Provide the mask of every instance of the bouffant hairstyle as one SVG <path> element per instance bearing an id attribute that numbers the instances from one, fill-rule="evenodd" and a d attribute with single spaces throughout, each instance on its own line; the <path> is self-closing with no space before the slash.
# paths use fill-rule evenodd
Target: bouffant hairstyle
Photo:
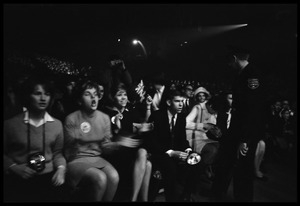
<path id="1" fill-rule="evenodd" d="M 79 84 L 76 84 L 74 94 L 75 99 L 78 101 L 82 98 L 81 97 L 86 89 L 88 89 L 95 88 L 97 92 L 98 97 L 100 92 L 98 83 L 92 80 L 88 79 L 83 79 L 85 80 L 81 80 L 77 83 Z"/>

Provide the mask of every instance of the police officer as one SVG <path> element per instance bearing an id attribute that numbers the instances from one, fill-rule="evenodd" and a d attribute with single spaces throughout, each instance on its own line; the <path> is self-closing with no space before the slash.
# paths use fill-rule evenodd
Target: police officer
<path id="1" fill-rule="evenodd" d="M 229 64 L 234 70 L 234 79 L 232 87 L 232 112 L 233 110 L 230 126 L 228 130 L 227 141 L 221 145 L 220 151 L 225 151 L 218 157 L 221 158 L 220 162 L 224 162 L 216 173 L 216 178 L 212 188 L 214 195 L 219 197 L 228 190 L 229 181 L 233 176 L 233 188 L 235 201 L 240 202 L 252 202 L 253 198 L 254 164 L 255 152 L 258 141 L 263 138 L 265 122 L 264 99 L 264 87 L 261 73 L 249 60 L 250 55 L 248 50 L 240 48 L 231 48 L 231 52 Z"/>
<path id="2" fill-rule="evenodd" d="M 235 118 L 232 119 L 232 123 L 233 135 L 237 145 L 237 161 L 234 170 L 233 178 L 234 194 L 235 201 L 240 201 L 253 202 L 253 182 L 254 160 L 257 143 L 264 135 L 265 118 L 264 111 L 264 96 L 263 81 L 261 73 L 258 69 L 249 62 L 249 58 L 250 56 L 249 51 L 239 48 L 233 48 L 230 66 L 236 70 L 236 76 L 232 87 L 233 93 L 233 101 L 232 106 L 235 111 Z"/>

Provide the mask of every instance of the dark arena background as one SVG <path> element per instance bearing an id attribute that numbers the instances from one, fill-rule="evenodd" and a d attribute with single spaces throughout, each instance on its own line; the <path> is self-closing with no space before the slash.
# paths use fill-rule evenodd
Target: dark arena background
<path id="1" fill-rule="evenodd" d="M 33 73 L 41 72 L 53 77 L 59 86 L 65 78 L 87 76 L 94 72 L 103 70 L 107 65 L 107 61 L 110 55 L 117 54 L 123 59 L 135 85 L 142 79 L 146 82 L 154 73 L 163 72 L 166 79 L 171 83 L 182 84 L 204 85 L 214 95 L 229 88 L 231 83 L 231 70 L 228 65 L 228 54 L 231 47 L 238 47 L 246 49 L 250 52 L 250 62 L 256 65 L 261 71 L 265 79 L 267 93 L 265 97 L 270 106 L 277 97 L 288 99 L 296 117 L 297 113 L 297 20 L 298 3 L 288 3 L 252 4 L 248 3 L 182 4 L 52 4 L 8 4 L 3 4 L 3 78 L 4 85 L 10 81 L 21 82 Z M 297 202 L 297 162 L 289 163 L 275 163 L 268 159 L 265 166 L 269 180 L 265 182 L 259 180 L 255 181 L 255 195 L 254 202 Z M 203 180 L 203 184 L 199 184 L 199 193 L 195 197 L 196 201 L 205 202 L 210 201 L 205 192 L 210 187 L 210 183 Z M 159 193 L 153 201 L 159 202 L 164 201 L 163 193 Z M 230 186 L 228 201 L 232 201 L 232 186 Z M 39 71 L 39 65 L 44 65 L 43 71 Z"/>

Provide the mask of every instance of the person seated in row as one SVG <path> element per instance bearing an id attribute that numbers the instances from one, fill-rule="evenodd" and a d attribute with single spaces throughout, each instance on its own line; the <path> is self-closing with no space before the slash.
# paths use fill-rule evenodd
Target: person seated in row
<path id="1" fill-rule="evenodd" d="M 152 164 L 158 165 L 162 175 L 162 179 L 164 186 L 166 202 L 171 202 L 180 201 L 181 196 L 180 191 L 177 190 L 178 177 L 187 174 L 186 161 L 188 156 L 188 152 L 192 150 L 186 138 L 185 125 L 186 127 L 185 115 L 181 113 L 183 106 L 183 97 L 180 91 L 176 90 L 166 91 L 166 101 L 163 103 L 167 105 L 159 110 L 153 112 L 149 118 L 148 122 L 153 122 L 154 126 L 153 130 L 147 138 L 146 145 L 147 150 L 151 153 L 151 158 Z M 184 185 L 184 189 L 185 191 L 189 185 Z"/>
<path id="2" fill-rule="evenodd" d="M 214 175 L 212 170 L 212 166 L 216 158 L 219 146 L 219 142 L 208 137 L 208 132 L 215 126 L 217 122 L 215 113 L 212 108 L 208 105 L 208 101 L 211 96 L 209 92 L 203 87 L 200 87 L 195 90 L 194 95 L 196 104 L 186 118 L 186 125 L 187 139 L 189 142 L 189 144 L 195 152 L 200 153 L 202 158 L 201 163 L 205 168 L 205 172 L 208 178 L 212 178 Z"/>
<path id="3" fill-rule="evenodd" d="M 61 121 L 49 115 L 47 111 L 53 94 L 53 90 L 49 81 L 40 76 L 38 77 L 32 76 L 27 80 L 23 94 L 24 105 L 27 110 L 9 119 L 4 122 L 4 151 L 3 156 L 4 164 L 4 201 L 23 202 L 52 202 L 63 201 L 62 191 L 65 180 L 66 161 L 63 155 L 63 146 L 64 142 L 63 127 Z"/>
<path id="4" fill-rule="evenodd" d="M 116 142 L 112 141 L 111 124 L 109 116 L 97 109 L 99 97 L 99 86 L 96 82 L 88 80 L 84 80 L 78 84 L 75 91 L 76 98 L 80 106 L 80 109 L 70 114 L 66 117 L 64 126 L 65 138 L 65 156 L 67 160 L 67 182 L 71 189 L 79 189 L 79 195 L 82 196 L 84 201 L 112 201 L 115 195 L 119 182 L 119 175 L 116 169 L 106 160 L 102 157 L 106 153 L 110 153 L 122 146 L 122 142 Z"/>
<path id="5" fill-rule="evenodd" d="M 111 154 L 105 156 L 107 160 L 113 164 L 119 173 L 120 177 L 120 183 L 128 183 L 127 181 L 129 178 L 132 182 L 132 190 L 130 200 L 133 201 L 137 201 L 140 194 L 140 201 L 148 201 L 148 195 L 149 183 L 151 175 L 152 164 L 147 158 L 147 151 L 143 147 L 139 146 L 140 142 L 136 145 L 132 145 L 129 147 L 123 147 Z M 112 125 L 112 132 L 116 138 L 132 138 L 138 141 L 141 140 L 142 142 L 142 136 L 138 134 L 133 132 L 133 123 L 137 122 L 141 119 L 139 111 L 129 110 L 127 109 L 128 103 L 127 89 L 124 84 L 120 83 L 112 86 L 111 94 L 112 100 L 112 104 L 107 106 L 105 110 L 102 110 L 110 116 Z M 149 105 L 150 108 L 151 101 Z"/>

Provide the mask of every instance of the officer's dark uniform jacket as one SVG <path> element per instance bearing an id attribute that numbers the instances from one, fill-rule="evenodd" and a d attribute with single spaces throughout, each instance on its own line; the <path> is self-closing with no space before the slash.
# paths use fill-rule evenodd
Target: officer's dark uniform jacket
<path id="1" fill-rule="evenodd" d="M 264 103 L 265 99 L 264 93 L 263 82 L 261 74 L 256 68 L 249 64 L 236 76 L 233 86 L 233 105 L 232 105 L 235 110 L 235 118 L 232 119 L 232 125 L 235 137 L 237 142 L 245 142 L 248 144 L 253 144 L 258 142 L 264 135 L 265 119 Z"/>

